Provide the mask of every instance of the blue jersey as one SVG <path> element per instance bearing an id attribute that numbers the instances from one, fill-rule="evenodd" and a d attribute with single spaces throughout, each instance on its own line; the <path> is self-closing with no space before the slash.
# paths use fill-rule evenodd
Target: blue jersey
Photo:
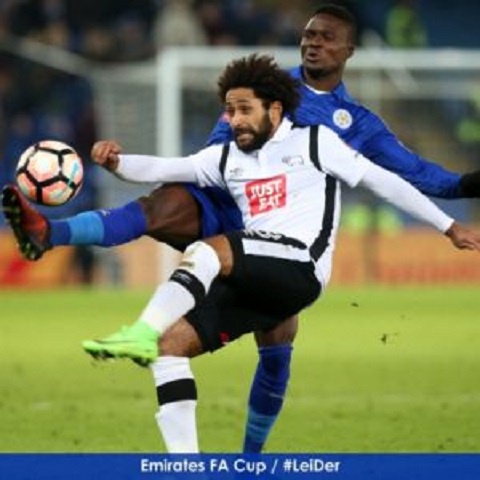
<path id="1" fill-rule="evenodd" d="M 344 84 L 340 83 L 332 92 L 318 93 L 309 88 L 302 80 L 302 67 L 296 67 L 290 70 L 291 76 L 301 81 L 300 89 L 301 101 L 293 119 L 294 123 L 304 126 L 318 124 L 324 124 L 334 131 L 353 148 L 378 165 L 399 175 L 423 193 L 434 197 L 451 199 L 460 197 L 460 181 L 461 175 L 450 172 L 442 167 L 423 158 L 405 147 L 388 128 L 382 119 L 350 96 Z M 232 132 L 226 119 L 220 118 L 208 139 L 208 144 L 223 143 L 232 139 Z M 226 229 L 243 228 L 238 221 L 238 215 L 232 215 L 228 212 L 236 208 L 233 203 L 227 205 L 222 217 L 235 218 L 234 224 L 226 225 Z M 211 210 L 206 204 L 202 207 L 209 210 L 211 216 Z"/>

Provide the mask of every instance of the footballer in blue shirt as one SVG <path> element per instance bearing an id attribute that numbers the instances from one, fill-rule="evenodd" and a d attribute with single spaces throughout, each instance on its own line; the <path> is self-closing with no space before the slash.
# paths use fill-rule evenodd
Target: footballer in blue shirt
<path id="1" fill-rule="evenodd" d="M 290 71 L 292 76 L 301 80 L 301 103 L 293 120 L 300 125 L 324 124 L 331 128 L 347 143 L 377 164 L 401 176 L 425 194 L 444 199 L 480 197 L 480 171 L 466 174 L 453 173 L 407 149 L 388 128 L 380 117 L 351 97 L 342 80 L 347 60 L 354 54 L 356 33 L 355 20 L 349 11 L 335 4 L 323 4 L 309 20 L 303 32 L 300 46 L 302 64 Z M 49 249 L 58 245 L 81 244 L 92 244 L 106 247 L 123 244 L 145 235 L 181 250 L 195 240 L 242 228 L 241 215 L 226 191 L 183 185 L 166 185 L 155 190 L 148 196 L 140 198 L 121 207 L 107 210 L 84 212 L 72 218 L 50 221 L 36 212 L 26 201 L 14 186 L 5 186 L 2 199 L 4 212 L 15 234 L 22 254 L 30 260 L 37 260 Z M 245 453 L 261 452 L 281 408 L 288 383 L 293 341 L 297 331 L 297 317 L 291 317 L 271 331 L 254 331 L 259 353 L 259 361 L 251 387 L 243 449 Z M 186 381 L 179 381 L 177 391 L 171 401 L 196 401 L 195 383 L 188 364 L 188 359 L 184 359 L 183 372 Z M 223 143 L 232 139 L 228 118 L 221 118 L 210 135 L 208 143 Z M 205 350 L 219 348 L 232 339 L 232 332 L 218 324 L 211 327 L 218 337 Z M 160 403 L 157 421 L 161 430 L 160 417 L 167 415 L 164 405 Z M 155 362 L 151 366 L 155 379 Z"/>

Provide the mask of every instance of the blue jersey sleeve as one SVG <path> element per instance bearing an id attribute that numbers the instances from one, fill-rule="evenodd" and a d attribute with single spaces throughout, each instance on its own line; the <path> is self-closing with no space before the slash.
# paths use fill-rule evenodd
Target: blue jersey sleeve
<path id="1" fill-rule="evenodd" d="M 208 146 L 215 144 L 222 144 L 228 142 L 232 140 L 232 134 L 230 126 L 228 122 L 223 114 L 218 120 L 216 124 L 210 134 L 205 145 Z"/>
<path id="2" fill-rule="evenodd" d="M 461 175 L 447 170 L 441 166 L 426 159 L 415 153 L 402 144 L 378 117 L 369 112 L 369 119 L 371 135 L 364 141 L 360 149 L 362 154 L 378 165 L 399 175 L 418 189 L 423 193 L 435 197 L 452 199 L 461 197 L 460 186 Z"/>
<path id="3" fill-rule="evenodd" d="M 413 152 L 403 145 L 389 129 L 381 118 L 350 96 L 344 84 L 340 83 L 332 92 L 320 94 L 316 93 L 304 85 L 300 88 L 301 98 L 301 103 L 295 114 L 295 121 L 301 125 L 323 124 L 334 130 L 346 143 L 380 166 L 397 174 L 417 188 L 423 193 L 434 197 L 451 199 L 463 197 L 460 186 L 461 174 L 453 173 Z M 301 69 L 297 67 L 289 71 L 294 78 L 301 79 Z"/>

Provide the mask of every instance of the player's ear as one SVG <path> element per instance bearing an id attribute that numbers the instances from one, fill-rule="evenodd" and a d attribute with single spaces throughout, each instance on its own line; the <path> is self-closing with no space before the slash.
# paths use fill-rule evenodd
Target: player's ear
<path id="1" fill-rule="evenodd" d="M 351 42 L 348 48 L 348 58 L 352 57 L 355 51 L 355 45 L 352 41 L 352 44 Z"/>
<path id="2" fill-rule="evenodd" d="M 270 105 L 269 109 L 269 113 L 271 121 L 276 124 L 276 123 L 280 123 L 281 120 L 283 116 L 283 106 L 281 102 L 279 101 L 273 101 Z"/>

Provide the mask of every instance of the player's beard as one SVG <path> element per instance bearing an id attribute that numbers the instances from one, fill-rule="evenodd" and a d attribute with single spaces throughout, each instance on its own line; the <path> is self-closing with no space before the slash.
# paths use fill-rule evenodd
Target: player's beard
<path id="1" fill-rule="evenodd" d="M 252 128 L 241 128 L 233 130 L 235 141 L 239 149 L 244 152 L 251 152 L 259 149 L 270 139 L 273 129 L 273 125 L 267 112 L 264 116 L 257 130 L 255 130 Z M 242 144 L 238 142 L 238 136 L 244 133 L 248 133 L 252 136 L 252 140 L 247 143 Z"/>

